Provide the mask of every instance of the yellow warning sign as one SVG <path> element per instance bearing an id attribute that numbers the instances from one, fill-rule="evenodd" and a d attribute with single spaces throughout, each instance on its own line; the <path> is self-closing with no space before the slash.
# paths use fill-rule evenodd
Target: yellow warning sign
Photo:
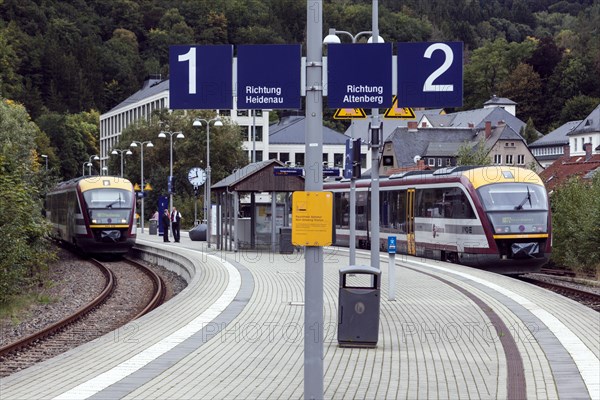
<path id="1" fill-rule="evenodd" d="M 134 186 L 134 191 L 140 191 L 140 185 L 137 183 L 135 183 Z"/>
<path id="2" fill-rule="evenodd" d="M 387 109 L 384 115 L 384 118 L 395 119 L 417 119 L 413 109 L 408 107 L 398 107 L 398 101 L 397 96 L 394 96 L 393 103 L 392 107 Z"/>
<path id="3" fill-rule="evenodd" d="M 340 108 L 342 109 L 337 109 L 333 117 L 335 119 L 364 119 L 367 117 L 365 112 L 364 109 L 360 108 Z"/>
<path id="4" fill-rule="evenodd" d="M 333 196 L 332 192 L 315 192 L 297 191 L 293 193 L 292 208 L 292 244 L 302 246 L 326 246 L 331 245 L 332 241 L 333 201 Z"/>
<path id="5" fill-rule="evenodd" d="M 153 189 L 149 182 L 148 182 L 145 184 L 144 191 L 152 191 Z"/>

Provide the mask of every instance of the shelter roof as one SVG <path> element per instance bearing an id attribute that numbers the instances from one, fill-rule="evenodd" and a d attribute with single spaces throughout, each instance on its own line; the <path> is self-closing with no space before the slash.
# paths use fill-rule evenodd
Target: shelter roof
<path id="1" fill-rule="evenodd" d="M 216 191 L 259 192 L 288 192 L 304 190 L 304 177 L 300 176 L 275 176 L 275 167 L 285 167 L 285 164 L 277 160 L 268 160 L 249 164 L 237 170 L 232 174 L 211 186 L 211 189 Z"/>

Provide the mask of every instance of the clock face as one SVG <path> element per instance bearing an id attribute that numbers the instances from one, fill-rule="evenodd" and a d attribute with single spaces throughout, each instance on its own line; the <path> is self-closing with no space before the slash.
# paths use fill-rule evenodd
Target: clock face
<path id="1" fill-rule="evenodd" d="M 195 186 L 200 186 L 204 184 L 206 180 L 206 174 L 204 170 L 200 168 L 193 168 L 189 171 L 188 176 L 188 181 Z"/>

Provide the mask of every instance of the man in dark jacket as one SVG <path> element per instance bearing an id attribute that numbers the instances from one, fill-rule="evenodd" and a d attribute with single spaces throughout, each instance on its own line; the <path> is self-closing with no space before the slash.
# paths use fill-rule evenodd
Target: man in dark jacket
<path id="1" fill-rule="evenodd" d="M 177 207 L 173 207 L 171 215 L 172 227 L 172 232 L 174 239 L 175 243 L 180 241 L 180 229 L 181 213 L 175 208 Z"/>
<path id="2" fill-rule="evenodd" d="M 168 209 L 165 209 L 163 214 L 161 218 L 161 222 L 163 227 L 163 241 L 165 242 L 169 242 L 169 238 L 168 234 L 170 223 L 170 218 Z"/>

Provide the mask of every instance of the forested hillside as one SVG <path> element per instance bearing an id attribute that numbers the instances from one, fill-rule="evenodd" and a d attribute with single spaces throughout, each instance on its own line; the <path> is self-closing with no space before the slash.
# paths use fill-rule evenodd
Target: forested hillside
<path id="1" fill-rule="evenodd" d="M 0 96 L 23 103 L 34 120 L 49 112 L 62 114 L 94 111 L 105 112 L 137 90 L 146 76 L 153 73 L 168 77 L 168 46 L 174 44 L 196 44 L 301 43 L 305 41 L 306 0 L 182 0 L 176 1 L 132 0 L 0 0 Z M 406 41 L 459 40 L 465 43 L 465 81 L 464 108 L 480 107 L 493 94 L 510 98 L 518 103 L 518 117 L 526 122 L 531 117 L 537 129 L 543 133 L 565 121 L 584 117 L 600 99 L 600 1 L 450 0 L 379 0 L 379 27 L 381 36 L 388 42 Z M 324 31 L 331 27 L 357 33 L 371 28 L 371 0 L 324 0 Z"/>

